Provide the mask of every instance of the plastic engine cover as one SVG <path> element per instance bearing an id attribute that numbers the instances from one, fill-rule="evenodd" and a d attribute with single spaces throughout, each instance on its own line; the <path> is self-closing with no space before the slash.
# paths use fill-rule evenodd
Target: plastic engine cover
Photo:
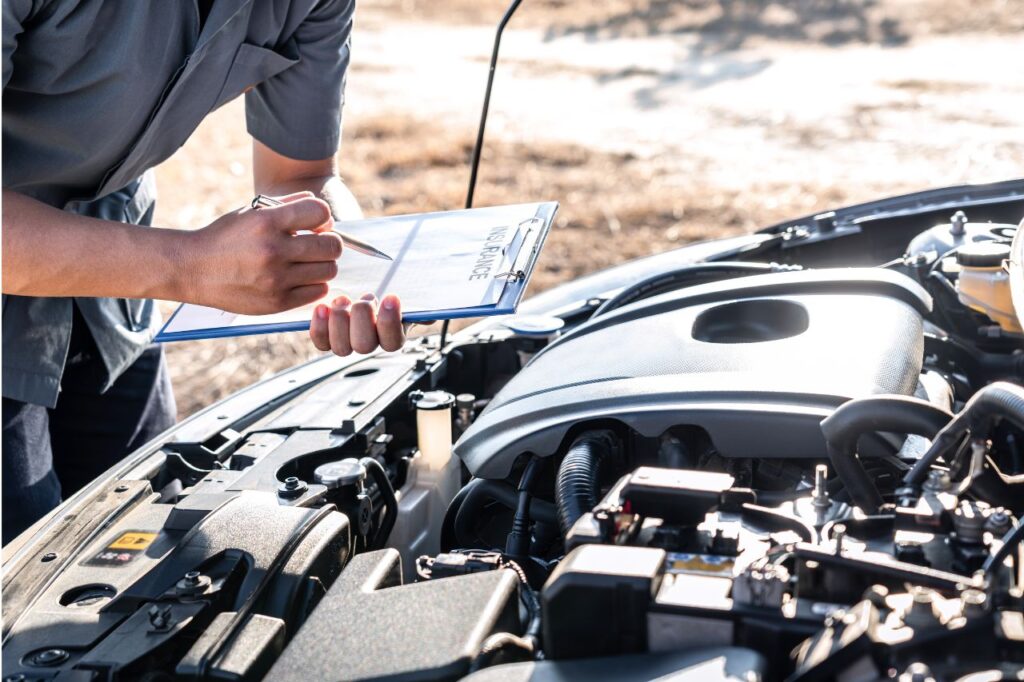
<path id="1" fill-rule="evenodd" d="M 455 447 L 473 474 L 487 479 L 507 476 L 516 457 L 525 452 L 547 457 L 558 451 L 573 426 L 595 420 L 616 420 L 651 438 L 674 426 L 693 425 L 705 428 L 718 452 L 727 457 L 819 457 L 825 450 L 818 423 L 848 399 L 881 394 L 913 395 L 918 383 L 923 353 L 922 314 L 930 310 L 931 298 L 915 281 L 892 271 L 872 269 L 833 269 L 762 275 L 691 287 L 643 300 L 588 321 L 535 356 L 497 395 Z"/>

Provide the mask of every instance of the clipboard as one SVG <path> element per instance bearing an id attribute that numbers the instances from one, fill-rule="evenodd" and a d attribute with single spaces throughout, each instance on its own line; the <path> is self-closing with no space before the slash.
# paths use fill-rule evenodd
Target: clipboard
<path id="1" fill-rule="evenodd" d="M 516 223 L 517 232 L 523 234 L 522 242 L 511 260 L 505 259 L 499 272 L 494 275 L 495 281 L 501 281 L 501 290 L 494 304 L 432 309 L 403 313 L 403 323 L 411 323 L 514 314 L 524 295 L 551 227 L 558 205 L 556 201 L 528 205 L 533 209 L 532 215 Z M 309 330 L 309 314 L 301 320 L 245 324 L 217 325 L 215 320 L 211 325 L 192 329 L 175 329 L 175 322 L 189 306 L 185 304 L 177 308 L 154 339 L 158 343 Z M 483 211 L 514 207 L 493 207 L 489 209 L 471 209 L 467 211 Z M 400 216 L 396 218 L 410 219 L 417 216 Z M 380 223 L 388 219 L 375 219 Z M 442 214 L 422 214 L 428 216 Z M 446 212 L 452 214 L 465 212 Z"/>

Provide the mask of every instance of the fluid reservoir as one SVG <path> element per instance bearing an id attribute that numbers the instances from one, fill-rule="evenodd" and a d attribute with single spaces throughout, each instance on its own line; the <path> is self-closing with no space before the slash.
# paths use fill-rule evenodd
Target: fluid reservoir
<path id="1" fill-rule="evenodd" d="M 961 303 L 988 316 L 1003 330 L 1010 333 L 1021 333 L 1022 329 L 1014 308 L 1011 296 L 1011 278 L 1009 267 L 1011 248 L 1009 244 L 998 242 L 981 242 L 962 246 L 956 254 L 957 263 L 960 269 L 956 287 Z"/>
<path id="2" fill-rule="evenodd" d="M 441 525 L 448 506 L 460 488 L 461 480 L 460 460 L 453 456 L 452 411 L 456 400 L 452 394 L 443 391 L 415 392 L 411 397 L 416 413 L 418 451 L 410 461 L 405 483 L 397 493 L 399 510 L 394 529 L 389 537 L 388 545 L 399 550 L 402 560 L 403 576 L 407 583 L 415 579 L 415 559 L 423 554 L 432 555 L 439 553 Z"/>
<path id="3" fill-rule="evenodd" d="M 418 445 L 424 466 L 431 471 L 439 471 L 446 466 L 452 455 L 452 409 L 455 403 L 455 397 L 450 393 L 443 391 L 432 391 L 418 394 L 413 398 L 416 411 Z"/>
<path id="4" fill-rule="evenodd" d="M 1018 326 L 1024 327 L 1024 221 L 1022 221 L 1013 240 L 1011 248 L 1011 256 L 1008 269 L 1010 280 L 1011 297 L 1017 317 Z"/>

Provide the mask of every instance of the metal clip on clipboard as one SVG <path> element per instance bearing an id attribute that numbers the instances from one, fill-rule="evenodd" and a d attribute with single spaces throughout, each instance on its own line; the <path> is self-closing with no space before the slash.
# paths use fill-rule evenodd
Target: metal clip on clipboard
<path id="1" fill-rule="evenodd" d="M 536 224 L 543 226 L 544 222 L 542 218 L 534 216 L 521 222 L 517 226 L 517 231 L 523 230 L 524 226 L 527 226 L 523 235 L 523 243 L 513 262 L 511 268 L 507 271 L 496 274 L 495 279 L 504 278 L 507 283 L 514 283 L 524 280 L 527 276 L 526 268 L 537 249 L 536 241 L 527 249 L 528 239 Z"/>

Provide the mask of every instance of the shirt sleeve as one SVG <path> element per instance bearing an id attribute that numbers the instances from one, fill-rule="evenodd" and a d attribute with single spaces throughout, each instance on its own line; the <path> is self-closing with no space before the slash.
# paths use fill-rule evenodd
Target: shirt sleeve
<path id="1" fill-rule="evenodd" d="M 5 90 L 13 73 L 13 55 L 17 47 L 18 37 L 24 30 L 23 24 L 32 11 L 32 0 L 3 0 L 2 13 L 2 85 Z"/>
<path id="2" fill-rule="evenodd" d="M 350 59 L 350 43 L 354 9 L 354 0 L 321 0 L 297 28 L 290 41 L 299 62 L 272 78 L 259 84 L 246 94 L 246 121 L 249 134 L 278 153 L 297 160 L 318 160 L 332 157 L 339 148 L 341 133 L 341 118 L 347 69 Z"/>

